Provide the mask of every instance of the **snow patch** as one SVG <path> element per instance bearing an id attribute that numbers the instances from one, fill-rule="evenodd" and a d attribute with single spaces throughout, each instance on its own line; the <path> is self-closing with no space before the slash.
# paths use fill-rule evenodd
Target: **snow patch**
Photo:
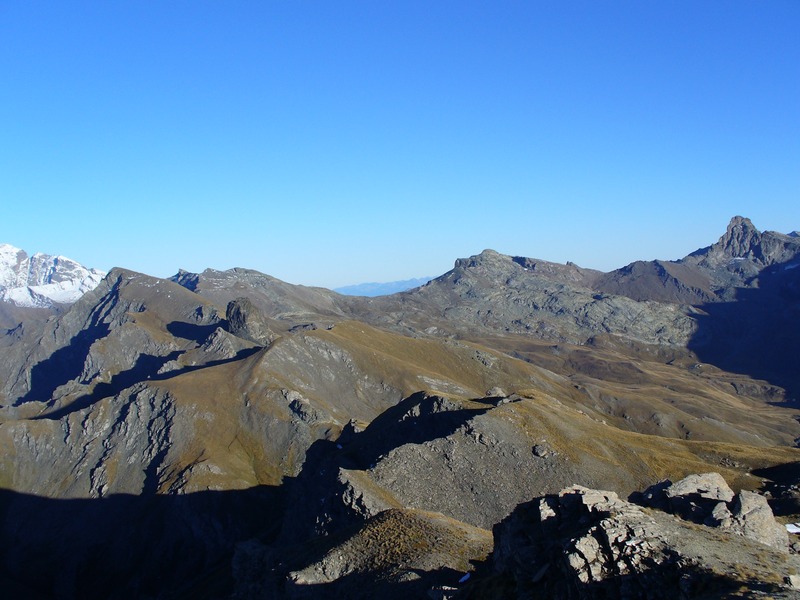
<path id="1" fill-rule="evenodd" d="M 0 300 L 22 307 L 36 307 L 49 308 L 56 304 L 71 304 L 77 301 L 82 295 L 96 287 L 106 274 L 95 269 L 90 270 L 69 258 L 38 253 L 30 256 L 24 251 L 9 244 L 0 244 Z"/>

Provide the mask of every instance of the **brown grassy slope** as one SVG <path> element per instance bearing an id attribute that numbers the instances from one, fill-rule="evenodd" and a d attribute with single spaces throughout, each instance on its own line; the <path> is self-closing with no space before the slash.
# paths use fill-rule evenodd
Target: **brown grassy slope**
<path id="1" fill-rule="evenodd" d="M 367 521 L 363 526 L 310 544 L 293 557 L 292 563 L 306 566 L 290 574 L 289 589 L 297 593 L 332 594 L 338 597 L 360 598 L 379 597 L 408 597 L 415 594 L 425 594 L 433 584 L 455 584 L 465 572 L 472 571 L 474 562 L 485 560 L 492 548 L 492 535 L 490 531 L 472 527 L 439 514 L 416 510 L 392 509 L 381 513 Z"/>
<path id="2" fill-rule="evenodd" d="M 793 411 L 736 394 L 735 389 L 718 378 L 701 377 L 680 366 L 631 359 L 606 350 L 570 349 L 557 356 L 546 346 L 528 347 L 528 360 L 541 356 L 548 367 L 563 368 L 568 377 L 471 342 L 404 337 L 354 322 L 344 322 L 329 330 L 308 331 L 282 337 L 271 347 L 245 359 L 179 374 L 147 385 L 168 391 L 177 409 L 175 420 L 182 425 L 180 438 L 173 440 L 160 474 L 159 490 L 227 489 L 279 483 L 284 476 L 297 474 L 309 446 L 318 438 L 336 439 L 343 425 L 353 418 L 366 424 L 402 398 L 424 388 L 454 398 L 480 398 L 495 385 L 533 399 L 490 411 L 520 421 L 517 426 L 521 447 L 544 437 L 571 459 L 569 473 L 587 472 L 586 485 L 592 485 L 593 472 L 605 474 L 596 481 L 613 480 L 615 468 L 623 474 L 615 490 L 631 486 L 624 481 L 648 484 L 663 476 L 677 477 L 696 470 L 719 470 L 721 460 L 742 474 L 748 465 L 766 466 L 795 459 L 793 453 L 768 447 L 789 444 L 798 434 Z M 574 367 L 601 361 L 618 374 L 606 381 L 585 375 Z M 37 437 L 57 434 L 37 431 L 44 425 L 29 430 Z M 113 413 L 114 399 L 101 401 Z M 74 431 L 80 430 L 80 414 L 75 415 Z M 291 403 L 297 393 L 303 401 Z"/>
<path id="3" fill-rule="evenodd" d="M 800 460 L 800 450 L 787 447 L 759 447 L 721 441 L 695 441 L 656 436 L 621 429 L 597 419 L 578 408 L 570 407 L 553 398 L 541 398 L 534 401 L 524 401 L 502 407 L 513 413 L 510 417 L 534 439 L 542 436 L 558 453 L 567 457 L 574 470 L 575 482 L 588 487 L 599 487 L 628 493 L 665 478 L 677 480 L 691 473 L 719 471 L 733 487 L 740 488 L 760 487 L 761 479 L 749 475 L 749 471 L 769 465 Z"/>
<path id="4" fill-rule="evenodd" d="M 262 367 L 270 351 L 263 350 L 249 358 L 182 374 L 157 384 L 170 391 L 192 423 L 193 435 L 183 444 L 172 470 L 176 475 L 204 462 L 215 465 L 213 471 L 192 471 L 190 489 L 201 489 L 213 483 L 223 489 L 230 487 L 232 480 L 246 481 L 250 485 L 260 484 L 279 485 L 284 477 L 296 474 L 310 445 L 315 439 L 337 437 L 341 427 L 340 423 L 322 411 L 315 411 L 316 419 L 306 423 L 291 409 L 285 392 L 300 387 L 296 381 L 293 386 L 264 373 Z"/>
<path id="5" fill-rule="evenodd" d="M 499 384 L 530 385 L 531 373 L 539 371 L 535 367 L 465 344 L 444 343 L 432 340 L 418 340 L 387 333 L 358 323 L 345 323 L 329 331 L 311 331 L 281 338 L 274 346 L 246 359 L 181 374 L 153 385 L 168 390 L 192 425 L 193 435 L 182 443 L 170 471 L 176 478 L 193 465 L 211 463 L 228 477 L 259 483 L 278 484 L 282 476 L 294 474 L 303 460 L 305 449 L 314 439 L 336 437 L 344 424 L 352 418 L 368 422 L 403 397 L 424 388 L 470 396 L 482 396 L 488 388 Z M 288 406 L 286 391 L 300 392 L 316 415 L 313 423 L 301 423 Z M 211 474 L 195 475 L 195 485 L 204 485 L 215 479 Z"/>
<path id="6" fill-rule="evenodd" d="M 571 388 L 561 398 L 569 398 L 584 410 L 621 428 L 653 435 L 697 440 L 720 441 L 762 446 L 781 445 L 793 446 L 800 433 L 800 411 L 785 404 L 782 390 L 765 382 L 719 370 L 709 365 L 700 365 L 690 353 L 676 351 L 665 356 L 640 348 L 572 346 L 567 344 L 549 344 L 514 336 L 496 336 L 482 339 L 485 344 L 557 373 L 569 381 Z"/>

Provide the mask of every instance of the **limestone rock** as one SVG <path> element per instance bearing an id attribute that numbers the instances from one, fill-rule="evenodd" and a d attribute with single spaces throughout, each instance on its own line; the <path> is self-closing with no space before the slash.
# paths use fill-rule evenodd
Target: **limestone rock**
<path id="1" fill-rule="evenodd" d="M 230 332 L 238 336 L 252 341 L 263 346 L 269 346 L 277 337 L 270 327 L 266 318 L 255 306 L 249 298 L 241 297 L 227 303 L 226 316 Z"/>
<path id="2" fill-rule="evenodd" d="M 690 475 L 676 483 L 673 484 L 665 490 L 665 494 L 669 499 L 674 500 L 678 498 L 695 498 L 705 500 L 729 502 L 733 499 L 734 493 L 719 473 L 707 473 L 700 474 Z"/>
<path id="3" fill-rule="evenodd" d="M 778 535 L 772 527 L 774 519 L 763 497 L 748 492 L 735 499 L 730 528 L 726 530 L 694 525 L 659 511 L 647 510 L 619 498 L 616 493 L 574 486 L 554 495 L 542 496 L 522 505 L 494 528 L 493 566 L 496 580 L 502 580 L 515 598 L 640 598 L 644 599 L 712 597 L 716 598 L 733 597 L 754 585 L 747 572 L 751 569 L 759 573 L 758 588 L 782 598 L 794 597 L 788 578 L 800 565 L 800 560 L 786 552 L 764 548 L 765 534 Z M 688 489 L 701 489 L 705 494 L 727 496 L 725 486 L 689 485 L 693 482 L 714 482 L 716 477 L 699 476 L 683 484 Z M 715 514 L 722 519 L 725 503 L 718 500 Z M 737 528 L 749 530 L 743 537 L 737 536 Z M 756 540 L 753 530 L 757 530 L 761 539 Z M 742 515 L 747 525 L 739 525 Z"/>
<path id="4" fill-rule="evenodd" d="M 666 480 L 650 486 L 644 492 L 632 495 L 631 499 L 640 504 L 673 513 L 698 523 L 702 523 L 709 519 L 716 519 L 712 515 L 720 502 L 727 503 L 733 499 L 734 493 L 719 473 L 692 474 L 675 483 Z M 723 515 L 718 509 L 718 516 L 723 519 Z"/>
<path id="5" fill-rule="evenodd" d="M 732 508 L 732 522 L 730 526 L 732 530 L 744 536 L 780 550 L 787 551 L 789 544 L 789 540 L 787 530 L 775 520 L 773 513 L 765 497 L 753 492 L 742 491 L 735 498 Z"/>
<path id="6" fill-rule="evenodd" d="M 681 564 L 677 557 L 671 554 L 664 540 L 666 533 L 641 508 L 621 500 L 615 493 L 574 486 L 554 495 L 550 495 L 521 506 L 512 515 L 495 527 L 494 567 L 496 572 L 511 576 L 516 581 L 517 597 L 524 597 L 536 588 L 540 597 L 580 598 L 585 597 L 622 597 L 659 598 L 676 597 L 679 587 Z"/>
<path id="7" fill-rule="evenodd" d="M 641 504 L 669 512 L 695 522 L 721 528 L 784 551 L 788 550 L 788 535 L 784 527 L 778 524 L 765 497 L 753 492 L 743 491 L 736 496 L 719 473 L 706 473 L 690 475 L 674 484 L 667 481 L 656 484 L 640 494 L 633 494 L 632 499 Z"/>

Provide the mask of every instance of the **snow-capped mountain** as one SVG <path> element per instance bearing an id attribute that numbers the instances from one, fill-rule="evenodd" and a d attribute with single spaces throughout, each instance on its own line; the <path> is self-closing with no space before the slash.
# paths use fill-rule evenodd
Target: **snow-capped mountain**
<path id="1" fill-rule="evenodd" d="M 57 304 L 70 304 L 75 302 L 85 293 L 95 288 L 106 273 L 93 269 L 88 269 L 72 259 L 40 253 L 29 256 L 25 251 L 8 244 L 0 244 L 0 300 L 22 307 L 51 307 Z"/>

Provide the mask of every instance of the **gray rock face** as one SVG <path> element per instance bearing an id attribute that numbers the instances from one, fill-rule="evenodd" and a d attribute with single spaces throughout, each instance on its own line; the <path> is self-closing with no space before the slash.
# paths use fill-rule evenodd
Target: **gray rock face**
<path id="1" fill-rule="evenodd" d="M 563 490 L 557 495 L 544 496 L 522 505 L 510 516 L 494 528 L 495 542 L 493 558 L 494 570 L 499 576 L 512 581 L 515 598 L 665 598 L 724 597 L 741 591 L 740 586 L 747 585 L 747 574 L 741 580 L 735 565 L 764 568 L 760 585 L 767 587 L 779 597 L 794 597 L 784 582 L 789 573 L 794 573 L 799 560 L 785 552 L 771 552 L 759 543 L 743 539 L 740 543 L 707 527 L 690 526 L 663 513 L 645 511 L 636 505 L 620 500 L 616 494 L 575 486 Z M 749 496 L 742 500 L 749 507 L 761 511 L 761 503 Z"/>
<path id="2" fill-rule="evenodd" d="M 634 494 L 632 498 L 644 505 L 657 508 L 695 522 L 718 527 L 773 547 L 782 551 L 787 551 L 789 541 L 786 529 L 777 523 L 765 497 L 749 491 L 743 491 L 736 496 L 719 473 L 706 473 L 695 475 L 691 475 L 673 484 L 667 481 L 652 486 L 642 494 Z"/>
<path id="3" fill-rule="evenodd" d="M 796 237 L 773 232 L 760 232 L 749 219 L 737 216 L 731 220 L 724 235 L 713 245 L 696 251 L 678 261 L 637 261 L 620 269 L 599 275 L 592 284 L 593 289 L 607 293 L 622 295 L 639 301 L 650 300 L 697 305 L 712 302 L 736 300 L 735 288 L 741 287 L 750 288 L 759 286 L 759 276 L 764 269 L 778 265 L 791 263 L 800 257 L 800 243 Z"/>
<path id="4" fill-rule="evenodd" d="M 735 216 L 729 224 L 726 232 L 718 242 L 719 248 L 733 257 L 752 258 L 758 257 L 761 258 L 761 235 L 749 219 L 739 216 Z"/>
<path id="5" fill-rule="evenodd" d="M 620 500 L 616 494 L 576 486 L 564 490 L 557 495 L 541 497 L 521 507 L 494 529 L 495 543 L 493 561 L 495 572 L 513 576 L 519 598 L 536 588 L 543 590 L 537 597 L 581 598 L 604 597 L 668 598 L 681 597 L 679 584 L 681 567 L 677 556 L 672 555 L 667 546 L 666 532 L 638 507 Z"/>
<path id="6" fill-rule="evenodd" d="M 640 302 L 621 295 L 599 294 L 589 286 L 593 276 L 572 273 L 573 268 L 569 268 L 565 279 L 560 279 L 563 269 L 540 267 L 542 261 L 514 258 L 487 249 L 479 255 L 456 261 L 454 269 L 421 288 L 402 295 L 403 304 L 395 308 L 396 298 L 376 299 L 371 306 L 382 310 L 384 317 L 399 318 L 413 324 L 425 313 L 443 316 L 446 327 L 474 334 L 476 330 L 489 330 L 529 336 L 546 340 L 583 344 L 596 335 L 609 334 L 648 344 L 680 345 L 687 343 L 696 328 L 688 307 L 656 302 Z"/>
<path id="7" fill-rule="evenodd" d="M 800 245 L 795 236 L 768 231 L 760 232 L 749 219 L 737 215 L 730 222 L 726 232 L 717 243 L 712 246 L 708 255 L 710 261 L 722 262 L 724 257 L 736 259 L 749 259 L 763 267 L 785 262 L 795 257 L 800 249 Z"/>
<path id="8" fill-rule="evenodd" d="M 230 332 L 237 336 L 254 342 L 263 346 L 267 346 L 273 342 L 277 336 L 271 329 L 267 320 L 264 316 L 253 304 L 249 298 L 243 297 L 232 301 L 227 305 L 226 316 Z"/>
<path id="9" fill-rule="evenodd" d="M 710 264 L 722 264 L 731 259 L 750 259 L 766 266 L 778 262 L 782 262 L 796 253 L 796 242 L 781 234 L 770 232 L 760 232 L 749 219 L 737 215 L 730 222 L 725 233 L 716 244 L 712 245 L 705 254 L 705 263 Z"/>
<path id="10" fill-rule="evenodd" d="M 719 288 L 743 286 L 748 287 L 753 285 L 755 279 L 764 268 L 791 261 L 800 255 L 800 240 L 792 236 L 770 231 L 760 232 L 748 218 L 736 216 L 730 222 L 725 233 L 715 244 L 697 251 L 684 258 L 681 262 L 705 272 L 711 279 L 714 285 Z M 727 299 L 731 295 L 722 290 L 722 296 Z"/>
<path id="11" fill-rule="evenodd" d="M 671 500 L 695 496 L 705 500 L 729 502 L 733 499 L 734 493 L 727 484 L 722 476 L 717 473 L 705 473 L 707 474 L 690 475 L 676 483 L 669 486 L 665 491 L 665 496 Z"/>
<path id="12" fill-rule="evenodd" d="M 743 491 L 736 496 L 730 511 L 732 516 L 729 527 L 733 532 L 780 550 L 787 550 L 789 543 L 788 533 L 785 527 L 776 522 L 775 518 L 766 498 L 753 492 Z M 727 524 L 723 521 L 722 526 Z"/>

